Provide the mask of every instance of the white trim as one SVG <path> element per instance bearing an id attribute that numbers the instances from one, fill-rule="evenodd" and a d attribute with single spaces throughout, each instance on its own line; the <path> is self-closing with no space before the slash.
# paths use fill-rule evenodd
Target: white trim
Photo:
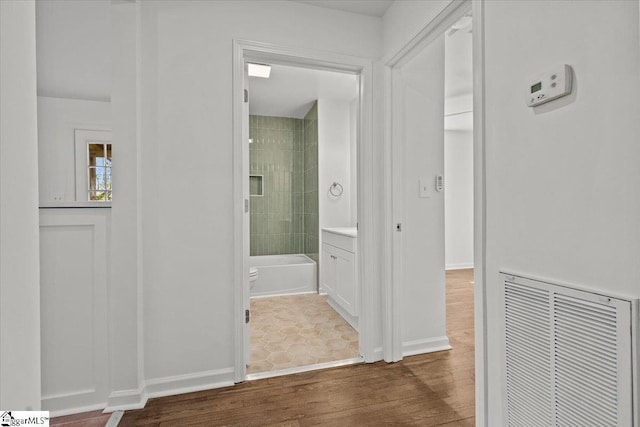
<path id="1" fill-rule="evenodd" d="M 409 61 L 425 47 L 432 43 L 438 37 L 447 30 L 465 13 L 471 10 L 471 0 L 450 0 L 433 19 L 422 28 L 419 33 L 394 54 L 391 58 L 385 61 L 385 65 L 392 67 L 400 67 Z"/>
<path id="2" fill-rule="evenodd" d="M 474 0 L 472 4 L 473 24 L 473 107 L 474 115 L 473 119 L 474 157 L 474 285 L 475 339 L 475 385 L 476 413 L 475 421 L 477 427 L 488 427 L 488 363 L 487 344 L 486 261 L 486 184 L 485 125 L 485 44 L 484 33 L 485 19 L 484 12 L 485 0 Z"/>
<path id="3" fill-rule="evenodd" d="M 136 100 L 136 185 L 137 189 L 136 206 L 137 262 L 136 271 L 137 275 L 136 285 L 137 311 L 136 315 L 137 321 L 137 373 L 138 387 L 141 387 L 144 382 L 144 265 L 144 258 L 143 195 L 143 121 L 142 56 L 142 32 L 143 26 L 142 1 L 136 1 Z M 145 403 L 147 396 L 143 396 Z"/>
<path id="4" fill-rule="evenodd" d="M 248 175 L 243 160 L 248 144 L 244 144 L 242 124 L 244 59 L 310 68 L 347 72 L 359 75 L 360 95 L 358 126 L 358 208 L 359 234 L 358 243 L 359 263 L 359 281 L 369 286 L 361 286 L 359 305 L 362 309 L 359 317 L 360 325 L 360 351 L 367 363 L 380 360 L 374 350 L 376 326 L 379 322 L 380 313 L 375 302 L 378 289 L 378 276 L 374 271 L 377 265 L 376 243 L 374 221 L 375 175 L 372 126 L 373 102 L 373 62 L 369 59 L 334 53 L 291 48 L 256 42 L 233 40 L 233 137 L 234 221 L 234 316 L 235 343 L 234 350 L 235 382 L 245 381 L 246 371 L 244 356 L 244 316 L 239 315 L 243 312 L 244 293 L 248 286 L 248 254 L 244 254 L 244 241 L 249 231 L 244 229 L 244 192 L 243 183 L 244 175 Z"/>
<path id="5" fill-rule="evenodd" d="M 105 427 L 117 427 L 122 418 L 124 414 L 124 411 L 119 410 L 112 413 Z"/>
<path id="6" fill-rule="evenodd" d="M 144 408 L 148 399 L 143 388 L 141 389 L 125 390 L 112 392 L 109 396 L 107 404 L 102 411 L 106 413 L 121 410 L 128 410 Z"/>
<path id="7" fill-rule="evenodd" d="M 271 378 L 288 375 L 332 368 L 346 366 L 363 363 L 364 359 L 361 357 L 346 359 L 322 363 L 298 367 L 295 367 L 272 371 L 250 374 L 246 375 L 246 380 L 249 381 Z"/>
<path id="8" fill-rule="evenodd" d="M 383 294 L 385 298 L 383 302 L 383 339 L 385 361 L 399 361 L 400 343 L 400 318 L 395 314 L 401 312 L 401 289 L 393 284 L 398 282 L 401 271 L 396 271 L 397 266 L 393 256 L 394 250 L 394 224 L 396 220 L 393 208 L 393 176 L 392 143 L 394 139 L 401 141 L 397 134 L 400 131 L 392 126 L 392 113 L 397 106 L 394 102 L 394 77 L 393 68 L 410 59 L 409 53 L 417 47 L 427 44 L 440 27 L 470 3 L 473 15 L 473 49 L 474 91 L 473 96 L 474 108 L 474 266 L 475 348 L 476 422 L 477 427 L 484 427 L 488 426 L 487 377 L 487 348 L 485 266 L 486 232 L 485 132 L 484 81 L 485 42 L 484 37 L 484 10 L 485 0 L 453 0 L 409 42 L 389 59 L 385 63 L 385 138 L 384 151 L 385 157 L 384 170 L 385 208 L 384 237 L 385 272 L 383 286 Z"/>
<path id="9" fill-rule="evenodd" d="M 75 203 L 110 203 L 108 202 L 90 202 L 87 197 L 89 190 L 89 179 L 88 172 L 89 162 L 88 158 L 87 145 L 91 143 L 102 143 L 105 145 L 112 145 L 112 134 L 111 130 L 81 129 L 76 128 L 74 131 L 75 157 L 75 202 L 63 202 L 69 205 L 75 205 Z"/>
<path id="10" fill-rule="evenodd" d="M 373 349 L 373 354 L 375 359 L 378 360 L 383 360 L 384 356 L 384 350 L 382 346 L 381 346 Z"/>
<path id="11" fill-rule="evenodd" d="M 445 265 L 445 270 L 449 271 L 456 270 L 468 269 L 472 269 L 475 267 L 474 266 L 473 262 L 469 263 L 451 264 L 449 264 Z"/>
<path id="12" fill-rule="evenodd" d="M 402 233 L 395 233 L 395 224 L 403 223 L 404 213 L 403 200 L 401 191 L 405 185 L 396 175 L 405 169 L 403 163 L 405 159 L 397 154 L 404 151 L 404 140 L 401 126 L 394 126 L 394 116 L 402 116 L 403 102 L 402 86 L 398 82 L 400 68 L 442 34 L 462 16 L 471 9 L 471 0 L 451 0 L 438 14 L 434 19 L 425 25 L 421 31 L 385 63 L 386 106 L 384 123 L 388 126 L 385 131 L 385 152 L 387 160 L 385 164 L 385 186 L 391 193 L 386 193 L 385 252 L 385 265 L 387 269 L 383 292 L 386 298 L 384 302 L 384 335 L 385 361 L 400 361 L 403 353 L 401 316 L 402 310 L 402 284 L 404 280 L 401 256 L 393 255 L 402 253 L 403 239 Z"/>
<path id="13" fill-rule="evenodd" d="M 402 353 L 403 357 L 434 352 L 448 350 L 452 349 L 447 336 L 411 341 L 402 343 Z"/>
<path id="14" fill-rule="evenodd" d="M 41 201 L 39 205 L 40 208 L 111 208 L 111 202 L 89 201 L 84 202 L 66 201 Z"/>
<path id="15" fill-rule="evenodd" d="M 392 75 L 391 68 L 387 66 L 384 70 L 385 99 L 383 115 L 385 124 L 383 148 L 384 152 L 383 177 L 384 211 L 383 226 L 384 230 L 383 253 L 382 318 L 382 342 L 383 346 L 382 351 L 385 362 L 394 362 L 400 360 L 401 355 L 394 355 L 396 336 L 400 336 L 400 324 L 393 315 L 398 309 L 397 304 L 399 297 L 393 284 L 395 279 L 394 259 L 394 214 L 393 210 L 394 204 L 394 196 L 392 174 L 393 169 L 392 154 L 392 144 L 394 128 L 392 126 Z"/>
<path id="16" fill-rule="evenodd" d="M 90 352 L 92 368 L 91 375 L 91 387 L 83 389 L 45 395 L 41 395 L 41 406 L 56 416 L 104 408 L 106 404 L 102 399 L 107 399 L 109 388 L 108 327 L 108 269 L 105 261 L 107 257 L 108 227 L 108 216 L 100 214 L 93 215 L 83 214 L 64 216 L 57 215 L 41 210 L 39 218 L 39 236 L 44 229 L 62 229 L 68 227 L 85 227 L 93 232 L 91 239 L 93 255 L 92 269 L 93 275 L 92 284 L 92 326 L 93 338 Z"/>
<path id="17" fill-rule="evenodd" d="M 175 376 L 147 380 L 141 389 L 124 390 L 112 392 L 109 396 L 108 404 L 92 409 L 103 409 L 105 413 L 123 410 L 139 409 L 144 408 L 149 398 L 162 397 L 231 386 L 234 385 L 234 368 L 227 368 L 225 369 L 215 370 Z M 69 410 L 68 414 L 78 413 L 83 411 L 75 410 Z"/>
<path id="18" fill-rule="evenodd" d="M 358 320 L 358 316 L 354 316 L 349 313 L 343 306 L 338 303 L 329 295 L 326 300 L 328 305 L 332 308 L 357 332 L 359 332 Z"/>
<path id="19" fill-rule="evenodd" d="M 246 364 L 244 352 L 245 334 L 245 324 L 243 315 L 245 295 L 248 279 L 248 263 L 246 259 L 248 255 L 244 253 L 244 240 L 246 232 L 244 228 L 244 200 L 243 175 L 244 171 L 243 160 L 245 151 L 243 137 L 243 129 L 244 69 L 244 45 L 234 39 L 233 44 L 233 68 L 232 91 L 233 97 L 232 101 L 233 111 L 233 159 L 234 229 L 234 306 L 233 310 L 234 322 L 234 363 L 235 369 L 234 382 L 243 382 L 246 374 Z"/>
<path id="20" fill-rule="evenodd" d="M 307 295 L 328 295 L 325 293 L 323 294 L 316 291 L 304 291 L 302 292 L 282 293 L 278 293 L 263 295 L 253 295 L 249 298 L 254 299 L 271 298 L 275 296 L 286 296 Z"/>
<path id="21" fill-rule="evenodd" d="M 147 398 L 154 398 L 219 388 L 230 386 L 234 385 L 234 368 L 227 368 L 225 369 L 207 371 L 191 374 L 167 377 L 149 380 L 146 381 L 145 392 Z"/>
<path id="22" fill-rule="evenodd" d="M 631 344 L 632 348 L 632 386 L 633 402 L 632 400 L 633 418 L 633 426 L 638 427 L 640 423 L 640 355 L 638 354 L 640 346 L 640 313 L 639 309 L 640 301 L 637 299 L 631 299 L 631 330 L 632 340 Z"/>

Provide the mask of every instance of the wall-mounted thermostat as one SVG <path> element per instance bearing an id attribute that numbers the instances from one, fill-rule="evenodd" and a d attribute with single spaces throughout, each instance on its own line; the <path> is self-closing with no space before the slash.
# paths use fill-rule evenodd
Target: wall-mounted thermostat
<path id="1" fill-rule="evenodd" d="M 572 70 L 571 65 L 563 64 L 538 77 L 538 78 L 532 81 L 527 89 L 526 100 L 528 106 L 533 107 L 556 99 L 570 94 L 572 90 Z"/>

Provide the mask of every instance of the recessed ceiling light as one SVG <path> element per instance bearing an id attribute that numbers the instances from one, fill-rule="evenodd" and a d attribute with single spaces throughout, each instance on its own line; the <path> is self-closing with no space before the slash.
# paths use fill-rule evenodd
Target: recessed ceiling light
<path id="1" fill-rule="evenodd" d="M 269 78 L 271 69 L 271 66 L 264 64 L 248 63 L 248 74 L 250 77 L 254 77 Z"/>

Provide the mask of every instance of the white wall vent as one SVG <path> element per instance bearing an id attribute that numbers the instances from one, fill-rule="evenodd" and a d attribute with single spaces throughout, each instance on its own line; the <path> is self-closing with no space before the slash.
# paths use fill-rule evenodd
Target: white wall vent
<path id="1" fill-rule="evenodd" d="M 638 300 L 623 299 L 503 273 L 504 283 L 505 345 L 504 349 L 505 367 L 505 425 L 517 427 L 575 426 L 598 427 L 637 426 L 637 338 L 635 332 L 638 314 Z"/>

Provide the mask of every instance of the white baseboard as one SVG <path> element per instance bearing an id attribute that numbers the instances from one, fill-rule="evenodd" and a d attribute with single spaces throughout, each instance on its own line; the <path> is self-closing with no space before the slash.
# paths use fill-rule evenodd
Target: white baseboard
<path id="1" fill-rule="evenodd" d="M 145 390 L 147 398 L 161 397 L 186 393 L 230 386 L 234 385 L 234 368 L 225 368 L 227 369 L 216 370 L 184 375 L 147 380 L 145 384 Z"/>
<path id="2" fill-rule="evenodd" d="M 126 390 L 113 392 L 109 397 L 108 404 L 104 410 L 105 413 L 123 410 L 139 409 L 144 408 L 148 399 L 152 398 L 168 396 L 225 387 L 234 385 L 234 368 L 228 368 L 226 369 L 207 371 L 191 374 L 160 378 L 145 381 L 144 387 L 139 390 Z M 76 413 L 79 411 L 73 411 L 72 413 Z"/>
<path id="3" fill-rule="evenodd" d="M 128 410 L 144 408 L 148 399 L 145 392 L 144 387 L 141 389 L 135 389 L 118 391 L 112 392 L 109 396 L 107 405 L 104 411 L 106 413 Z"/>
<path id="4" fill-rule="evenodd" d="M 367 362 L 375 362 L 383 360 L 383 354 L 384 356 L 383 348 L 381 347 L 375 347 L 373 351 L 373 359 L 370 361 Z"/>
<path id="5" fill-rule="evenodd" d="M 445 270 L 455 270 L 467 269 L 471 269 L 475 268 L 473 262 L 469 263 L 448 264 L 445 265 Z"/>
<path id="6" fill-rule="evenodd" d="M 353 316 L 349 313 L 339 304 L 333 300 L 331 296 L 327 296 L 327 303 L 346 321 L 351 325 L 356 332 L 359 332 L 358 321 L 358 316 Z"/>
<path id="7" fill-rule="evenodd" d="M 404 342 L 402 351 L 403 357 L 446 350 L 450 350 L 451 348 L 447 335 L 441 337 L 431 338 L 427 339 Z"/>

